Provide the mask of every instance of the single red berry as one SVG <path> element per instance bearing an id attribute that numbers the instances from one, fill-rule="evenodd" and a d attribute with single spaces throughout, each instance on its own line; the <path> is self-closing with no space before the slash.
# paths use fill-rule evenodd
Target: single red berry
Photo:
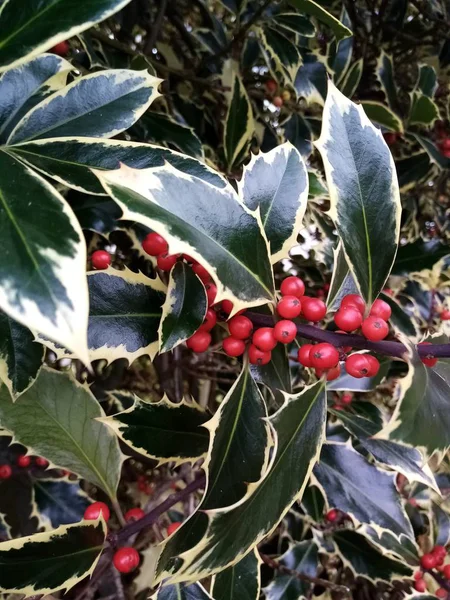
<path id="1" fill-rule="evenodd" d="M 348 332 L 353 331 L 361 326 L 363 318 L 362 315 L 358 309 L 351 306 L 346 307 L 342 308 L 334 315 L 334 320 L 339 329 Z"/>
<path id="2" fill-rule="evenodd" d="M 445 557 L 447 553 L 446 549 L 444 546 L 440 545 L 436 545 L 432 550 L 432 553 L 438 556 L 442 556 Z"/>
<path id="3" fill-rule="evenodd" d="M 311 344 L 304 344 L 298 351 L 298 362 L 304 366 L 307 367 L 312 367 L 311 358 L 310 353 L 314 346 Z"/>
<path id="4" fill-rule="evenodd" d="M 272 101 L 275 107 L 276 106 L 277 108 L 281 108 L 283 105 L 284 104 L 283 99 L 281 96 L 275 96 Z"/>
<path id="5" fill-rule="evenodd" d="M 412 506 L 416 508 L 417 508 L 420 506 L 415 498 L 409 498 L 407 502 Z"/>
<path id="6" fill-rule="evenodd" d="M 352 376 L 356 378 L 360 378 L 367 377 L 371 367 L 370 363 L 367 359 L 367 356 L 363 354 L 353 354 L 347 358 L 345 365 L 347 373 Z"/>
<path id="7" fill-rule="evenodd" d="M 266 81 L 265 85 L 267 92 L 271 93 L 271 94 L 275 92 L 277 90 L 278 86 L 277 82 L 275 80 L 271 79 L 270 79 Z"/>
<path id="8" fill-rule="evenodd" d="M 419 592 L 425 592 L 427 588 L 427 587 L 426 583 L 424 579 L 419 579 L 415 581 L 414 585 L 414 589 Z"/>
<path id="9" fill-rule="evenodd" d="M 433 553 L 436 558 L 436 565 L 437 567 L 441 567 L 443 566 L 445 561 L 446 555 L 441 555 L 435 554 Z"/>
<path id="10" fill-rule="evenodd" d="M 271 351 L 262 351 L 254 345 L 250 344 L 248 351 L 248 355 L 250 364 L 261 366 L 265 365 L 269 363 L 271 359 Z"/>
<path id="11" fill-rule="evenodd" d="M 423 578 L 423 572 L 419 570 L 414 573 L 414 580 L 416 580 L 416 581 Z"/>
<path id="12" fill-rule="evenodd" d="M 130 547 L 123 547 L 116 551 L 113 557 L 113 565 L 119 572 L 124 573 L 129 573 L 136 569 L 140 562 L 140 558 L 138 552 L 134 548 Z"/>
<path id="13" fill-rule="evenodd" d="M 152 232 L 147 235 L 143 241 L 142 246 L 144 250 L 148 255 L 153 256 L 158 256 L 164 254 L 168 252 L 168 244 L 166 240 L 162 236 L 155 232 Z"/>
<path id="14" fill-rule="evenodd" d="M 201 353 L 206 351 L 209 347 L 211 343 L 211 336 L 209 332 L 203 330 L 199 330 L 191 336 L 186 342 L 187 347 L 191 350 L 196 353 Z"/>
<path id="15" fill-rule="evenodd" d="M 383 135 L 387 145 L 390 146 L 394 145 L 396 143 L 397 139 L 397 135 L 396 133 L 386 132 Z"/>
<path id="16" fill-rule="evenodd" d="M 2 464 L 4 465 L 0 465 L 0 479 L 8 479 L 10 478 L 12 474 L 12 470 L 11 466 L 7 464 Z"/>
<path id="17" fill-rule="evenodd" d="M 433 554 L 429 553 L 427 553 L 422 556 L 420 560 L 420 563 L 423 568 L 427 570 L 429 569 L 433 569 L 436 565 L 437 563 L 436 558 Z"/>
<path id="18" fill-rule="evenodd" d="M 183 253 L 182 256 L 183 259 L 187 262 L 193 266 L 197 264 L 198 264 L 196 260 L 194 258 L 187 254 Z"/>
<path id="19" fill-rule="evenodd" d="M 203 324 L 200 326 L 199 330 L 200 330 L 208 332 L 212 330 L 216 324 L 217 322 L 217 315 L 215 311 L 211 308 L 208 308 Z"/>
<path id="20" fill-rule="evenodd" d="M 252 342 L 258 349 L 264 352 L 269 352 L 277 346 L 277 341 L 274 335 L 274 328 L 268 327 L 263 327 L 253 332 Z"/>
<path id="21" fill-rule="evenodd" d="M 136 507 L 136 508 L 131 509 L 125 513 L 124 517 L 127 522 L 135 521 L 139 520 L 145 516 L 145 512 L 140 508 Z"/>
<path id="22" fill-rule="evenodd" d="M 439 598 L 443 599 L 447 598 L 448 592 L 443 588 L 438 588 L 435 593 L 435 595 Z"/>
<path id="23" fill-rule="evenodd" d="M 294 322 L 290 320 L 280 320 L 274 327 L 274 336 L 277 341 L 286 344 L 290 343 L 296 338 L 297 332 L 297 328 Z"/>
<path id="24" fill-rule="evenodd" d="M 101 514 L 106 522 L 110 517 L 110 511 L 108 507 L 105 503 L 101 502 L 95 502 L 86 508 L 84 515 L 84 520 L 94 520 L 98 519 Z"/>
<path id="25" fill-rule="evenodd" d="M 327 521 L 331 523 L 336 521 L 339 515 L 338 511 L 335 509 L 331 509 L 326 513 L 325 518 Z"/>
<path id="26" fill-rule="evenodd" d="M 286 295 L 278 302 L 277 307 L 277 311 L 280 316 L 285 319 L 290 319 L 298 317 L 300 314 L 302 309 L 302 305 L 300 301 L 296 296 Z"/>
<path id="27" fill-rule="evenodd" d="M 35 461 L 36 465 L 42 468 L 47 468 L 49 465 L 49 461 L 42 457 L 37 457 Z"/>
<path id="28" fill-rule="evenodd" d="M 369 377 L 374 377 L 378 373 L 380 366 L 380 364 L 377 358 L 367 353 L 366 358 L 369 363 L 369 371 L 367 375 Z"/>
<path id="29" fill-rule="evenodd" d="M 440 316 L 441 320 L 450 320 L 450 310 L 446 309 L 440 313 Z"/>
<path id="30" fill-rule="evenodd" d="M 50 53 L 51 52 L 60 56 L 63 57 L 67 56 L 70 50 L 70 47 L 67 41 L 62 41 L 57 44 L 50 49 Z"/>
<path id="31" fill-rule="evenodd" d="M 17 465 L 22 468 L 25 468 L 29 466 L 31 462 L 31 457 L 29 456 L 23 455 L 19 455 L 17 458 Z"/>
<path id="32" fill-rule="evenodd" d="M 110 254 L 106 251 L 102 250 L 97 250 L 91 255 L 91 259 L 92 267 L 97 270 L 105 270 L 110 266 L 111 262 L 111 258 Z"/>
<path id="33" fill-rule="evenodd" d="M 337 366 L 339 361 L 339 352 L 335 347 L 328 343 L 320 343 L 312 347 L 313 348 L 310 353 L 311 363 L 314 368 L 321 369 L 330 369 Z"/>
<path id="34" fill-rule="evenodd" d="M 368 340 L 373 341 L 380 341 L 384 339 L 389 333 L 389 329 L 388 325 L 386 321 L 378 317 L 370 316 L 364 320 L 362 324 L 362 333 Z"/>
<path id="35" fill-rule="evenodd" d="M 341 368 L 339 364 L 334 367 L 330 369 L 315 369 L 315 373 L 318 378 L 320 378 L 324 375 L 326 375 L 326 380 L 328 381 L 332 381 L 336 379 L 340 376 L 341 372 Z"/>
<path id="36" fill-rule="evenodd" d="M 229 300 L 223 300 L 221 304 L 221 308 L 224 313 L 228 315 L 232 312 L 233 308 L 233 303 Z"/>
<path id="37" fill-rule="evenodd" d="M 211 277 L 209 273 L 206 269 L 206 268 L 199 264 L 195 264 L 193 267 L 193 270 L 203 283 L 208 283 L 211 279 Z"/>
<path id="38" fill-rule="evenodd" d="M 233 357 L 237 357 L 242 355 L 245 351 L 246 346 L 244 341 L 231 336 L 224 338 L 222 343 L 223 349 L 228 356 Z"/>
<path id="39" fill-rule="evenodd" d="M 305 296 L 302 299 L 302 315 L 307 321 L 317 322 L 321 320 L 325 317 L 327 311 L 326 304 L 321 300 L 316 298 L 312 298 Z"/>
<path id="40" fill-rule="evenodd" d="M 163 253 L 157 256 L 157 264 L 158 268 L 165 272 L 169 272 L 174 266 L 178 259 L 179 255 L 171 255 L 167 253 Z"/>
<path id="41" fill-rule="evenodd" d="M 446 564 L 448 565 L 445 565 L 442 572 L 443 572 L 444 577 L 448 580 L 450 580 L 450 564 Z"/>
<path id="42" fill-rule="evenodd" d="M 217 286 L 213 283 L 209 283 L 205 285 L 205 287 L 207 296 L 208 306 L 212 306 L 214 303 L 217 293 Z M 223 307 L 223 302 L 222 304 L 222 309 Z"/>
<path id="43" fill-rule="evenodd" d="M 167 528 L 167 532 L 168 536 L 172 535 L 173 533 L 181 527 L 182 523 L 183 522 L 172 522 Z"/>
<path id="44" fill-rule="evenodd" d="M 436 363 L 437 365 L 438 360 L 436 357 L 428 356 L 421 356 L 421 359 L 422 363 L 429 367 L 434 367 Z M 419 345 L 433 345 L 431 344 L 433 343 L 424 341 L 425 342 L 420 342 Z"/>
<path id="45" fill-rule="evenodd" d="M 342 352 L 347 353 L 351 351 L 352 350 L 352 346 L 340 346 Z M 338 330 L 334 333 L 345 335 L 348 333 L 341 330 Z M 344 337 L 342 343 L 344 343 L 344 339 L 345 339 Z"/>
<path id="46" fill-rule="evenodd" d="M 352 403 L 353 399 L 353 395 L 350 393 L 345 393 L 341 396 L 340 401 L 341 403 L 345 405 L 349 405 Z"/>
<path id="47" fill-rule="evenodd" d="M 388 321 L 392 313 L 392 309 L 388 303 L 381 299 L 374 300 L 374 302 L 370 310 L 370 316 L 378 317 L 386 321 Z"/>
<path id="48" fill-rule="evenodd" d="M 253 331 L 253 324 L 251 320 L 244 316 L 240 315 L 234 317 L 228 321 L 228 326 L 230 334 L 235 338 L 244 340 L 249 338 Z"/>
<path id="49" fill-rule="evenodd" d="M 357 294 L 347 294 L 342 300 L 340 306 L 342 308 L 345 306 L 353 306 L 357 308 L 362 314 L 364 314 L 365 308 L 365 304 L 363 298 Z"/>
<path id="50" fill-rule="evenodd" d="M 300 278 L 293 276 L 289 276 L 281 282 L 280 291 L 283 297 L 288 295 L 293 296 L 300 298 L 304 295 L 305 291 L 305 286 L 304 282 Z"/>

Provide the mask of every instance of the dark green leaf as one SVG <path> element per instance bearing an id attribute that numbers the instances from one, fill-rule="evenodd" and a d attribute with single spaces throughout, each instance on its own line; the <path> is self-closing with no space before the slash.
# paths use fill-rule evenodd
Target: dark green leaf
<path id="1" fill-rule="evenodd" d="M 344 38 L 351 36 L 352 34 L 351 30 L 323 8 L 323 7 L 311 0 L 289 0 L 290 4 L 300 10 L 301 12 L 316 18 L 331 29 L 335 35 L 338 41 Z"/>
<path id="2" fill-rule="evenodd" d="M 442 508 L 437 504 L 433 502 L 432 507 L 435 525 L 435 544 L 440 545 L 447 546 L 450 542 L 450 517 L 449 513 Z"/>
<path id="3" fill-rule="evenodd" d="M 82 229 L 88 229 L 103 234 L 107 234 L 120 227 L 118 220 L 120 219 L 122 212 L 115 202 L 108 197 L 95 196 L 79 193 L 73 191 L 70 196 L 72 209 Z"/>
<path id="4" fill-rule="evenodd" d="M 355 93 L 359 85 L 360 80 L 362 75 L 363 67 L 363 60 L 362 58 L 355 62 L 354 62 L 348 70 L 343 79 L 340 81 L 339 86 L 340 91 L 347 97 L 351 99 Z"/>
<path id="5" fill-rule="evenodd" d="M 307 122 L 300 113 L 295 112 L 283 125 L 285 139 L 293 144 L 300 153 L 302 157 L 306 159 L 312 153 L 311 131 Z"/>
<path id="6" fill-rule="evenodd" d="M 441 169 L 446 169 L 450 168 L 450 159 L 442 154 L 441 153 L 435 143 L 428 138 L 417 134 L 412 135 L 427 153 L 432 162 L 438 165 Z"/>
<path id="7" fill-rule="evenodd" d="M 429 175 L 431 166 L 430 159 L 427 152 L 421 152 L 395 162 L 399 186 L 403 192 L 417 185 L 421 181 Z"/>
<path id="8" fill-rule="evenodd" d="M 269 69 L 273 64 L 277 74 L 288 82 L 292 83 L 302 62 L 301 57 L 297 48 L 286 36 L 274 29 L 266 26 L 264 29 L 258 29 L 258 36 L 260 40 L 262 50 L 265 56 Z"/>
<path id="9" fill-rule="evenodd" d="M 340 242 L 335 250 L 333 248 L 334 262 L 330 287 L 326 303 L 329 311 L 334 311 L 338 309 L 343 298 L 347 295 L 357 293 L 357 287 L 353 276 L 349 269 L 343 248 Z"/>
<path id="10" fill-rule="evenodd" d="M 287 13 L 280 13 L 272 17 L 271 22 L 288 31 L 299 34 L 303 36 L 310 37 L 314 36 L 315 32 L 315 28 L 309 18 L 294 12 L 289 12 Z"/>
<path id="11" fill-rule="evenodd" d="M 323 495 L 320 489 L 316 486 L 311 484 L 306 487 L 301 503 L 302 507 L 305 511 L 311 518 L 315 523 L 320 522 L 323 520 L 325 509 L 325 500 Z"/>
<path id="12" fill-rule="evenodd" d="M 0 481 L 0 523 L 5 525 L 8 537 L 15 538 L 30 535 L 36 533 L 40 524 L 37 517 L 36 507 L 34 503 L 32 482 L 29 473 L 25 472 L 15 473 L 11 478 Z"/>
<path id="13" fill-rule="evenodd" d="M 364 110 L 364 111 L 371 121 L 382 126 L 387 130 L 402 133 L 403 131 L 403 125 L 401 119 L 393 112 L 388 108 L 382 104 L 374 101 L 364 101 L 360 103 Z"/>
<path id="14" fill-rule="evenodd" d="M 166 115 L 148 111 L 139 122 L 139 126 L 144 127 L 146 134 L 146 140 L 169 145 L 191 156 L 199 158 L 203 158 L 203 148 L 200 140 L 194 132 L 192 128 L 182 125 Z"/>
<path id="15" fill-rule="evenodd" d="M 415 321 L 411 319 L 409 315 L 407 314 L 399 303 L 387 294 L 381 293 L 379 298 L 383 300 L 391 307 L 392 314 L 389 320 L 391 325 L 395 330 L 413 338 L 417 336 L 418 332 L 415 326 Z M 395 264 L 394 262 L 393 272 L 395 271 L 395 267 L 398 257 L 398 253 Z"/>
<path id="16" fill-rule="evenodd" d="M 212 591 L 214 600 L 258 600 L 260 596 L 260 565 L 261 561 L 256 550 L 246 556 L 236 564 L 222 571 L 215 576 Z"/>
<path id="17" fill-rule="evenodd" d="M 78 481 L 35 479 L 33 483 L 34 491 L 34 498 L 40 518 L 44 520 L 49 527 L 54 528 L 67 524 L 79 522 L 83 518 L 84 512 L 90 502 L 88 497 L 81 489 Z"/>
<path id="18" fill-rule="evenodd" d="M 419 73 L 418 80 L 416 86 L 423 94 L 432 99 L 438 87 L 437 76 L 435 69 L 431 66 L 425 64 L 419 65 Z"/>
<path id="19" fill-rule="evenodd" d="M 289 365 L 288 352 L 286 346 L 282 344 L 278 344 L 272 352 L 272 356 L 271 360 L 268 364 L 263 366 L 251 365 L 250 369 L 253 377 L 256 381 L 265 385 L 273 390 L 280 390 L 288 393 L 292 393 L 292 388 Z"/>
<path id="20" fill-rule="evenodd" d="M 397 88 L 394 76 L 394 67 L 392 57 L 382 50 L 377 62 L 376 74 L 378 79 L 379 80 L 389 106 L 394 111 L 398 111 L 399 105 Z"/>
<path id="21" fill-rule="evenodd" d="M 351 61 L 354 41 L 353 36 L 351 36 L 339 41 L 333 40 L 328 48 L 328 55 L 327 59 L 330 70 L 333 71 L 333 80 L 336 82 L 340 81 L 345 74 Z M 340 20 L 343 25 L 349 28 L 351 27 L 351 22 L 349 16 L 345 7 L 343 6 L 341 11 Z"/>
<path id="22" fill-rule="evenodd" d="M 194 583 L 186 586 L 181 584 L 169 585 L 165 585 L 158 590 L 156 594 L 152 596 L 152 600 L 214 600 L 206 591 L 200 583 Z"/>
<path id="23" fill-rule="evenodd" d="M 305 99 L 308 104 L 316 103 L 323 105 L 326 96 L 327 84 L 327 72 L 324 64 L 314 55 L 310 54 L 303 57 L 303 64 L 298 70 L 295 80 L 294 86 L 298 96 Z"/>
<path id="24" fill-rule="evenodd" d="M 246 150 L 254 134 L 254 124 L 252 107 L 244 85 L 240 77 L 233 69 L 231 61 L 228 61 L 225 66 L 223 76 L 223 85 L 229 89 L 225 95 L 227 102 L 228 110 L 225 118 L 223 143 L 225 156 L 229 170 L 233 167 L 241 153 Z"/>
<path id="25" fill-rule="evenodd" d="M 369 537 L 372 542 L 377 546 L 381 546 L 383 554 L 388 554 L 397 560 L 400 560 L 412 566 L 416 566 L 420 564 L 419 552 L 419 548 L 415 540 L 402 534 L 398 536 L 387 530 L 365 526 L 364 529 L 364 534 Z"/>
<path id="26" fill-rule="evenodd" d="M 412 243 L 401 245 L 398 250 L 392 273 L 396 275 L 408 275 L 412 272 L 418 272 L 427 269 L 432 269 L 437 262 L 446 256 L 450 254 L 450 250 L 448 245 L 444 244 L 438 239 L 426 241 L 420 238 Z"/>
<path id="27" fill-rule="evenodd" d="M 316 577 L 319 564 L 318 548 L 316 544 L 313 540 L 308 540 L 296 544 L 289 548 L 278 560 L 284 566 L 289 569 L 310 577 Z M 295 600 L 306 597 L 311 588 L 311 582 L 300 580 L 293 575 L 280 572 L 265 590 L 267 600 Z"/>
<path id="28" fill-rule="evenodd" d="M 412 92 L 411 105 L 409 116 L 409 123 L 429 126 L 433 124 L 435 120 L 440 118 L 439 108 L 432 99 L 420 92 Z"/>

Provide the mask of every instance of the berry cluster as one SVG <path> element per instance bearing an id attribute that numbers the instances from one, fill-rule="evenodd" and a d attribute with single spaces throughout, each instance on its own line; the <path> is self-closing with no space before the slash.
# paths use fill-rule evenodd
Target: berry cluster
<path id="1" fill-rule="evenodd" d="M 287 102 L 291 99 L 291 93 L 285 89 L 280 92 L 276 81 L 272 79 L 266 80 L 265 86 L 267 93 L 270 95 L 272 103 L 275 107 L 280 108 Z"/>
<path id="2" fill-rule="evenodd" d="M 424 578 L 425 572 L 429 572 L 435 569 L 442 574 L 445 579 L 450 580 L 450 564 L 445 564 L 447 552 L 445 546 L 435 545 L 432 551 L 423 555 L 420 560 L 422 570 L 417 571 L 414 575 L 414 587 L 417 592 L 424 593 L 427 589 L 427 584 Z M 448 592 L 445 588 L 440 588 L 434 593 L 438 598 L 445 599 L 448 597 Z"/>
<path id="3" fill-rule="evenodd" d="M 20 468 L 29 468 L 32 464 L 32 457 L 27 455 L 19 455 L 16 460 L 16 465 Z M 0 464 L 0 480 L 4 480 L 9 479 L 12 475 L 12 467 L 8 464 Z M 39 457 L 35 457 L 34 462 L 35 466 L 45 469 L 49 466 L 49 462 L 45 458 Z"/>

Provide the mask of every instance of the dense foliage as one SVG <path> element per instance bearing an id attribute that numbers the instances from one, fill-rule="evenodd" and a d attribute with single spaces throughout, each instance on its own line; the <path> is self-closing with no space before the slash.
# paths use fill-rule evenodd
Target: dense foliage
<path id="1" fill-rule="evenodd" d="M 29 596 L 174 600 L 292 600 L 317 597 L 447 598 L 450 591 L 450 463 L 450 329 L 448 218 L 450 17 L 445 4 L 434 0 L 351 0 L 340 3 L 297 0 L 0 0 L 0 393 L 0 597 Z"/>

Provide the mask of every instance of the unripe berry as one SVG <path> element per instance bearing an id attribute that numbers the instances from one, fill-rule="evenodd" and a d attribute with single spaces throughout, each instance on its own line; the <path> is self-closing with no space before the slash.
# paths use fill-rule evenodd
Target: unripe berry
<path id="1" fill-rule="evenodd" d="M 157 258 L 157 265 L 159 269 L 166 272 L 170 271 L 178 260 L 178 255 L 170 255 L 167 253 L 161 253 Z"/>
<path id="2" fill-rule="evenodd" d="M 223 349 L 228 356 L 232 357 L 236 357 L 240 356 L 244 353 L 246 346 L 244 341 L 231 336 L 225 338 L 222 343 Z"/>
<path id="3" fill-rule="evenodd" d="M 345 393 L 341 396 L 340 401 L 341 403 L 345 405 L 349 405 L 351 404 L 353 399 L 353 395 L 350 393 Z"/>
<path id="4" fill-rule="evenodd" d="M 103 250 L 97 250 L 91 255 L 91 259 L 92 267 L 97 270 L 105 270 L 110 266 L 111 262 L 111 257 L 109 253 Z"/>
<path id="5" fill-rule="evenodd" d="M 374 377 L 378 373 L 380 366 L 380 364 L 377 358 L 367 353 L 366 358 L 369 364 L 369 371 L 367 375 L 369 377 Z"/>
<path id="6" fill-rule="evenodd" d="M 224 313 L 228 315 L 232 312 L 233 308 L 233 303 L 229 300 L 225 299 L 227 300 L 223 300 L 221 304 L 221 309 Z"/>
<path id="7" fill-rule="evenodd" d="M 153 232 L 148 234 L 145 238 L 142 243 L 142 247 L 147 254 L 151 256 L 159 256 L 160 254 L 164 254 L 168 252 L 168 244 L 166 240 L 162 236 L 155 232 Z"/>
<path id="8" fill-rule="evenodd" d="M 294 322 L 289 320 L 280 320 L 274 327 L 274 336 L 277 341 L 286 344 L 290 343 L 296 338 L 297 332 L 297 328 Z"/>
<path id="9" fill-rule="evenodd" d="M 253 324 L 251 320 L 244 316 L 240 315 L 234 317 L 228 321 L 229 334 L 235 338 L 245 340 L 249 338 L 253 331 Z"/>
<path id="10" fill-rule="evenodd" d="M 305 296 L 302 299 L 302 315 L 307 321 L 317 322 L 321 320 L 325 317 L 327 310 L 326 304 L 321 300 L 316 298 L 312 298 Z"/>
<path id="11" fill-rule="evenodd" d="M 272 101 L 275 107 L 280 108 L 283 106 L 283 100 L 281 96 L 275 96 Z"/>
<path id="12" fill-rule="evenodd" d="M 49 465 L 49 463 L 45 458 L 41 457 L 37 457 L 35 461 L 36 465 L 42 468 L 47 468 Z"/>
<path id="13" fill-rule="evenodd" d="M 448 580 L 450 580 L 450 564 L 446 564 L 448 565 L 445 565 L 442 572 L 443 572 L 444 577 Z"/>
<path id="14" fill-rule="evenodd" d="M 282 98 L 285 103 L 291 99 L 291 94 L 288 90 L 284 90 L 282 93 Z"/>
<path id="15" fill-rule="evenodd" d="M 277 90 L 278 86 L 277 82 L 275 80 L 271 79 L 270 79 L 266 81 L 265 85 L 267 92 L 269 92 L 271 94 L 275 92 Z"/>
<path id="16" fill-rule="evenodd" d="M 212 306 L 214 304 L 216 296 L 217 296 L 217 286 L 213 283 L 209 283 L 205 285 L 205 287 L 207 296 L 208 306 Z M 222 304 L 222 309 L 223 307 L 223 302 Z"/>
<path id="17" fill-rule="evenodd" d="M 203 283 L 208 283 L 211 279 L 211 277 L 209 273 L 206 269 L 206 268 L 199 264 L 195 264 L 192 268 L 193 268 L 194 273 L 198 276 Z"/>
<path id="18" fill-rule="evenodd" d="M 315 345 L 311 351 L 310 354 L 311 363 L 314 368 L 321 369 L 330 369 L 337 366 L 339 361 L 339 353 L 335 347 L 328 343 L 320 343 Z"/>
<path id="19" fill-rule="evenodd" d="M 443 599 L 447 598 L 448 594 L 448 592 L 443 588 L 438 588 L 435 593 L 435 594 L 438 598 Z"/>
<path id="20" fill-rule="evenodd" d="M 136 569 L 140 562 L 140 558 L 138 552 L 134 548 L 130 547 L 123 547 L 116 551 L 113 557 L 113 565 L 119 572 L 124 573 L 129 573 Z"/>
<path id="21" fill-rule="evenodd" d="M 429 367 L 433 367 L 437 364 L 438 360 L 436 357 L 430 357 L 426 356 L 426 357 L 421 356 L 421 359 L 422 363 Z M 424 341 L 425 342 L 420 342 L 419 345 L 433 345 L 431 344 L 433 343 Z"/>
<path id="22" fill-rule="evenodd" d="M 200 326 L 199 330 L 205 331 L 208 332 L 212 330 L 216 324 L 217 322 L 217 315 L 215 311 L 211 308 L 208 308 L 208 309 L 205 316 L 203 324 Z"/>
<path id="23" fill-rule="evenodd" d="M 432 569 L 436 566 L 437 562 L 436 558 L 433 554 L 429 553 L 427 553 L 422 556 L 420 560 L 420 563 L 423 568 L 427 570 Z"/>
<path id="24" fill-rule="evenodd" d="M 300 301 L 297 297 L 290 295 L 286 295 L 278 302 L 277 307 L 277 311 L 280 316 L 285 319 L 292 319 L 298 317 L 300 314 L 302 309 L 302 305 Z"/>
<path id="25" fill-rule="evenodd" d="M 167 528 L 167 532 L 168 536 L 172 535 L 173 533 L 181 527 L 182 523 L 180 522 L 172 522 Z"/>
<path id="26" fill-rule="evenodd" d="M 374 302 L 370 310 L 370 316 L 379 317 L 387 322 L 391 316 L 392 312 L 390 305 L 381 299 L 374 300 Z"/>
<path id="27" fill-rule="evenodd" d="M 288 295 L 293 296 L 300 298 L 304 295 L 305 291 L 305 285 L 303 281 L 299 277 L 293 276 L 289 276 L 281 282 L 280 291 L 283 297 Z"/>
<path id="28" fill-rule="evenodd" d="M 440 313 L 440 316 L 441 320 L 450 320 L 450 310 L 446 309 Z"/>
<path id="29" fill-rule="evenodd" d="M 31 458 L 30 456 L 20 455 L 17 458 L 17 465 L 22 468 L 25 468 L 29 466 L 31 462 Z"/>
<path id="30" fill-rule="evenodd" d="M 345 365 L 346 370 L 348 374 L 356 378 L 360 378 L 367 377 L 371 367 L 370 363 L 367 359 L 366 355 L 362 354 L 353 354 L 347 358 Z"/>
<path id="31" fill-rule="evenodd" d="M 339 329 L 348 332 L 353 331 L 361 326 L 363 318 L 362 315 L 358 309 L 351 306 L 346 307 L 342 308 L 334 315 L 334 320 Z"/>
<path id="32" fill-rule="evenodd" d="M 363 298 L 357 294 L 347 294 L 342 300 L 340 306 L 342 308 L 345 306 L 353 306 L 357 308 L 362 314 L 364 314 L 365 308 L 365 304 Z"/>
<path id="33" fill-rule="evenodd" d="M 211 334 L 203 330 L 199 330 L 191 336 L 186 342 L 187 347 L 191 350 L 196 353 L 201 353 L 206 351 L 209 347 L 211 343 Z"/>
<path id="34" fill-rule="evenodd" d="M 425 592 L 427 588 L 427 587 L 426 583 L 424 579 L 419 579 L 414 582 L 414 589 L 419 592 Z"/>
<path id="35" fill-rule="evenodd" d="M 66 57 L 70 50 L 70 47 L 67 41 L 62 41 L 57 44 L 50 49 L 50 53 L 51 52 L 62 57 Z"/>
<path id="36" fill-rule="evenodd" d="M 127 522 L 130 522 L 139 520 L 145 516 L 145 512 L 140 508 L 136 507 L 136 508 L 131 509 L 125 513 L 124 517 Z"/>
<path id="37" fill-rule="evenodd" d="M 370 316 L 363 321 L 361 329 L 363 334 L 368 340 L 373 341 L 381 341 L 387 336 L 389 332 L 389 328 L 387 323 L 382 318 Z"/>
<path id="38" fill-rule="evenodd" d="M 252 339 L 252 343 L 260 350 L 264 352 L 269 352 L 274 349 L 277 344 L 277 340 L 274 336 L 274 329 L 270 327 L 262 327 L 254 332 Z"/>
<path id="39" fill-rule="evenodd" d="M 298 362 L 304 366 L 307 367 L 312 367 L 311 358 L 310 354 L 312 349 L 313 349 L 313 345 L 311 344 L 304 344 L 298 351 Z"/>
<path id="40" fill-rule="evenodd" d="M 250 364 L 261 366 L 265 365 L 269 363 L 271 359 L 271 351 L 262 351 L 258 349 L 255 345 L 251 344 L 248 350 L 248 355 Z"/>
<path id="41" fill-rule="evenodd" d="M 105 503 L 101 502 L 95 502 L 86 508 L 84 515 L 84 520 L 94 520 L 98 519 L 101 514 L 106 522 L 110 517 L 110 511 L 108 507 Z"/>
<path id="42" fill-rule="evenodd" d="M 330 522 L 331 523 L 336 521 L 339 515 L 338 511 L 336 509 L 332 509 L 326 513 L 325 517 L 326 521 Z"/>
<path id="43" fill-rule="evenodd" d="M 0 480 L 4 480 L 10 478 L 12 474 L 12 470 L 11 466 L 7 464 L 2 464 L 4 465 L 0 465 Z"/>

